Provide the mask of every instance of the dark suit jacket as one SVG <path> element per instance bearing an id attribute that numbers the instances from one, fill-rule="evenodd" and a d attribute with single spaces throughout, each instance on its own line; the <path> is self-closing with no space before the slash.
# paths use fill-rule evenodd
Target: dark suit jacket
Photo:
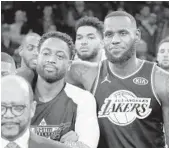
<path id="1" fill-rule="evenodd" d="M 44 137 L 36 135 L 35 134 L 31 132 L 30 135 L 29 143 L 28 144 L 28 148 L 71 148 L 67 146 L 66 145 L 56 141 L 48 139 Z"/>

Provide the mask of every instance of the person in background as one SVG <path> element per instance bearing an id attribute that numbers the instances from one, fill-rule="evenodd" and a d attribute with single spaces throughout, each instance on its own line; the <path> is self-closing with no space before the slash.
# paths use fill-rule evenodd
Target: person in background
<path id="1" fill-rule="evenodd" d="M 159 43 L 157 55 L 157 61 L 160 67 L 169 72 L 169 38 L 165 38 L 167 39 L 164 39 Z"/>
<path id="2" fill-rule="evenodd" d="M 87 17 L 83 17 L 77 21 L 76 26 L 76 35 L 75 46 L 78 58 L 82 60 L 91 62 L 95 62 L 99 63 L 101 61 L 105 59 L 105 53 L 103 47 L 103 24 L 98 18 L 94 17 L 89 17 L 85 16 Z"/>
<path id="3" fill-rule="evenodd" d="M 139 28 L 141 32 L 141 38 L 146 42 L 148 50 L 147 53 L 150 61 L 154 59 L 153 58 L 157 57 L 156 56 L 155 43 L 154 44 L 155 40 L 155 35 L 157 30 L 157 26 L 156 21 L 157 23 L 157 18 L 156 14 L 152 13 L 150 13 L 149 18 L 146 20 L 142 20 L 141 22 L 141 26 L 140 24 Z"/>
<path id="4" fill-rule="evenodd" d="M 155 43 L 156 47 L 155 50 L 156 48 L 156 54 L 158 49 L 158 44 L 159 44 L 161 40 L 165 39 L 169 34 L 169 4 L 165 3 L 164 4 L 166 5 L 164 5 L 162 13 L 163 13 L 163 14 L 160 21 L 158 23 L 158 27 L 154 43 Z"/>
<path id="5" fill-rule="evenodd" d="M 70 28 L 71 31 L 70 34 L 73 38 L 74 40 L 75 38 L 75 25 L 77 21 L 78 20 L 83 17 L 86 16 L 93 16 L 93 12 L 92 11 L 87 9 L 86 4 L 84 1 L 76 1 L 74 2 L 73 3 L 73 7 L 68 10 L 67 17 L 67 24 Z"/>
<path id="6" fill-rule="evenodd" d="M 13 75 L 9 75 L 7 76 L 2 78 L 1 81 L 1 148 L 69 148 L 65 145 L 40 136 L 38 136 L 30 132 L 30 125 L 31 119 L 34 115 L 36 107 L 36 103 L 33 99 L 33 92 L 31 87 L 27 81 L 23 78 L 19 76 Z"/>
<path id="7" fill-rule="evenodd" d="M 28 34 L 27 34 L 23 40 L 21 45 L 18 51 L 20 56 L 21 56 L 21 66 L 18 70 L 22 69 L 23 68 L 29 68 L 35 70 L 36 70 L 37 61 L 38 51 L 38 44 L 40 39 L 40 35 L 39 35 L 35 33 L 30 33 Z"/>
<path id="8" fill-rule="evenodd" d="M 137 43 L 136 48 L 136 54 L 137 58 L 139 58 L 143 60 L 148 60 L 147 50 L 148 52 L 147 43 L 143 40 L 141 38 L 140 42 Z"/>
<path id="9" fill-rule="evenodd" d="M 11 56 L 6 53 L 2 52 L 1 53 L 1 77 L 11 74 L 15 74 L 16 70 L 16 68 L 14 60 Z"/>
<path id="10" fill-rule="evenodd" d="M 17 54 L 17 50 L 21 44 L 22 42 L 22 41 L 27 33 L 31 31 L 29 26 L 27 22 L 27 17 L 26 12 L 21 10 L 17 10 L 15 13 L 15 21 L 14 23 L 10 25 L 10 33 L 11 47 L 13 51 L 14 49 L 14 53 L 13 57 L 16 63 L 16 67 L 19 68 L 21 65 L 21 59 L 19 55 Z"/>
<path id="11" fill-rule="evenodd" d="M 10 33 L 10 25 L 8 24 L 2 24 L 1 29 L 2 32 L 1 37 L 1 52 L 4 52 L 10 55 L 11 56 L 13 56 L 15 51 L 15 49 L 13 48 L 11 48 L 11 44 Z"/>

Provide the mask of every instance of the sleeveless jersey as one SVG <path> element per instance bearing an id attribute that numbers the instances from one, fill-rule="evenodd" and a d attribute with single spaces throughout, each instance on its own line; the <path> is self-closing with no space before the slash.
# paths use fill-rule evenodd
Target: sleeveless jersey
<path id="1" fill-rule="evenodd" d="M 35 100 L 37 103 L 35 114 L 31 122 L 31 130 L 38 135 L 47 137 L 48 138 L 59 141 L 62 136 L 68 132 L 72 130 L 75 130 L 75 124 L 76 116 L 77 104 L 74 103 L 70 92 L 69 94 L 69 91 L 72 91 L 77 88 L 76 87 L 67 83 L 66 82 L 65 86 L 55 98 L 48 102 L 44 103 L 39 101 L 38 95 L 38 91 L 35 90 Z"/>
<path id="2" fill-rule="evenodd" d="M 98 117 L 100 129 L 100 137 L 99 148 L 165 148 L 165 140 L 163 130 L 163 125 L 162 110 L 160 102 L 157 97 L 154 91 L 153 86 L 153 80 L 152 76 L 154 68 L 156 64 L 151 63 L 147 61 L 143 61 L 141 67 L 134 73 L 128 77 L 122 78 L 116 75 L 110 70 L 109 65 L 107 59 L 101 64 L 99 73 L 95 85 L 94 94 L 96 99 L 97 105 Z"/>

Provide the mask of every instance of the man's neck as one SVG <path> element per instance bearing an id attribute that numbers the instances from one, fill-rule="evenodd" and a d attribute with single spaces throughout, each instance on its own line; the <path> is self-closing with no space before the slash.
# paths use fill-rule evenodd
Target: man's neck
<path id="1" fill-rule="evenodd" d="M 141 60 L 137 59 L 135 55 L 132 57 L 127 61 L 121 64 L 114 64 L 110 62 L 109 61 L 109 66 L 112 72 L 121 77 L 125 77 L 131 75 L 133 73 L 141 66 L 142 62 Z"/>
<path id="2" fill-rule="evenodd" d="M 25 63 L 23 59 L 21 61 L 21 67 L 24 68 L 28 68 L 28 67 Z"/>
<path id="3" fill-rule="evenodd" d="M 89 60 L 89 62 L 93 62 L 98 63 L 101 61 L 102 57 L 102 53 L 103 53 L 101 48 L 98 52 L 98 54 L 93 58 Z"/>
<path id="4" fill-rule="evenodd" d="M 38 76 L 36 87 L 37 90 L 41 97 L 39 98 L 41 102 L 48 102 L 52 100 L 53 98 L 57 96 L 64 86 L 65 82 L 64 79 L 62 79 L 53 83 L 49 83 L 45 81 L 42 77 Z"/>

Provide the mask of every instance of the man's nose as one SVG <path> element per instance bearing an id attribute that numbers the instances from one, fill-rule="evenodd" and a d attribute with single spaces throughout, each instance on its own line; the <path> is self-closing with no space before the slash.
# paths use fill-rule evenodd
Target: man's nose
<path id="1" fill-rule="evenodd" d="M 11 111 L 12 110 L 8 109 L 7 110 L 3 117 L 8 118 L 13 118 L 14 116 Z"/>
<path id="2" fill-rule="evenodd" d="M 115 34 L 112 39 L 112 44 L 119 44 L 121 39 L 120 38 L 118 34 Z"/>
<path id="3" fill-rule="evenodd" d="M 84 38 L 85 39 L 82 39 L 81 43 L 83 46 L 88 44 L 88 40 Z"/>
<path id="4" fill-rule="evenodd" d="M 38 54 L 38 48 L 36 46 L 33 51 L 33 54 L 37 56 Z"/>
<path id="5" fill-rule="evenodd" d="M 48 56 L 47 62 L 51 64 L 56 64 L 56 57 L 54 56 L 50 56 L 49 58 Z"/>

